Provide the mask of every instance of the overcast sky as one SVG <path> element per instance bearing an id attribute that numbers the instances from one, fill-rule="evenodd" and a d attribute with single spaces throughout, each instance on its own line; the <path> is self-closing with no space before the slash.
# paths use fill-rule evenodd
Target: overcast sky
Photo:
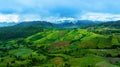
<path id="1" fill-rule="evenodd" d="M 35 20 L 42 20 L 47 18 L 47 19 L 52 17 L 53 18 L 72 18 L 89 19 L 89 20 L 93 19 L 95 20 L 99 18 L 101 20 L 103 20 L 110 18 L 108 19 L 112 18 L 119 19 L 120 17 L 120 0 L 0 0 L 0 19 L 1 23 L 3 21 L 16 21 L 14 22 L 28 20 L 28 21 Z"/>

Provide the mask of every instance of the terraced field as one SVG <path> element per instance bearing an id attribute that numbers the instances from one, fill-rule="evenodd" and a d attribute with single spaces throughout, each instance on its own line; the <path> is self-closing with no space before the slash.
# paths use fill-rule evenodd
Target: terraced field
<path id="1" fill-rule="evenodd" d="M 120 48 L 120 43 L 119 38 L 120 40 L 119 34 L 111 34 L 104 36 L 106 35 L 101 34 L 97 34 L 84 29 L 80 29 L 64 30 L 58 30 L 52 29 L 52 30 L 41 32 L 38 33 L 33 35 L 26 38 L 18 39 L 14 40 L 10 40 L 5 43 L 1 42 L 1 49 L 0 47 L 1 52 L 0 57 L 1 55 L 0 62 L 0 66 L 4 67 L 9 66 L 16 67 L 26 66 L 30 67 L 34 66 L 37 67 L 39 66 L 44 67 L 48 66 L 49 67 L 119 67 L 120 59 L 120 51 L 119 46 Z M 5 52 L 4 53 L 4 54 L 1 53 Z"/>

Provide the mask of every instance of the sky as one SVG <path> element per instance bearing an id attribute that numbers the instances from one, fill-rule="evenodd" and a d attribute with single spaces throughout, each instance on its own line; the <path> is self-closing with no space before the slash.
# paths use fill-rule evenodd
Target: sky
<path id="1" fill-rule="evenodd" d="M 83 20 L 99 20 L 104 21 L 115 20 L 119 20 L 120 18 L 120 0 L 0 0 L 0 22 L 14 22 L 27 21 L 44 20 L 51 21 L 67 19 L 72 20 L 80 19 Z"/>

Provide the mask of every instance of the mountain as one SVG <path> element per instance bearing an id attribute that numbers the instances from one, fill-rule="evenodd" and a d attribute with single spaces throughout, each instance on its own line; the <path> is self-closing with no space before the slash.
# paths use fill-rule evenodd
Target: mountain
<path id="1" fill-rule="evenodd" d="M 63 20 L 61 21 L 50 22 L 44 21 L 27 21 L 15 23 L 16 22 L 8 22 L 10 23 L 6 22 L 0 22 L 0 27 L 14 26 L 19 26 L 17 27 L 24 26 L 35 26 L 46 27 L 50 28 L 51 27 L 55 28 L 53 27 L 58 28 L 76 28 L 81 27 L 79 28 L 89 26 L 99 24 L 103 25 L 101 24 L 103 23 L 104 25 L 104 22 L 102 21 L 98 21 L 84 20 Z M 106 25 L 109 25 L 109 23 L 113 23 L 113 21 L 109 22 L 106 22 Z M 115 20 L 114 22 L 116 22 Z M 119 22 L 118 20 L 117 22 Z M 119 26 L 119 25 L 118 24 L 118 26 Z"/>
<path id="2" fill-rule="evenodd" d="M 0 27 L 2 27 L 13 26 L 17 24 L 18 23 L 12 22 L 8 22 L 10 23 L 6 22 L 0 22 Z"/>
<path id="3" fill-rule="evenodd" d="M 23 26 L 36 26 L 48 28 L 56 28 L 60 29 L 69 28 L 81 28 L 89 26 L 96 24 L 95 22 L 87 20 L 77 20 L 73 21 L 69 20 L 66 20 L 62 21 L 57 21 L 53 23 L 54 22 L 40 21 L 34 21 L 26 22 L 22 22 L 14 26 L 20 27 Z"/>
<path id="4" fill-rule="evenodd" d="M 24 38 L 28 36 L 32 35 L 41 31 L 41 32 L 45 30 L 47 27 L 47 31 L 48 30 L 52 28 L 59 29 L 68 29 L 79 28 L 83 28 L 93 25 L 97 24 L 96 23 L 92 21 L 84 20 L 78 20 L 74 21 L 68 20 L 63 20 L 65 21 L 61 21 L 61 23 L 56 23 L 58 22 L 54 23 L 45 21 L 35 21 L 21 22 L 11 26 L 1 27 L 0 28 L 0 40 L 5 40 L 15 38 Z M 15 24 L 13 23 L 8 23 L 11 24 Z"/>
<path id="5" fill-rule="evenodd" d="M 69 20 L 65 20 L 63 21 L 59 21 L 62 22 L 55 25 L 59 28 L 82 28 L 96 24 L 94 21 L 86 20 L 75 20 L 73 21 Z"/>
<path id="6" fill-rule="evenodd" d="M 116 25 L 110 26 L 109 25 L 103 26 L 107 23 L 98 24 L 91 22 L 88 21 L 84 22 L 80 20 L 81 21 L 68 21 L 70 20 L 57 24 L 53 23 L 44 21 L 40 21 L 24 22 L 18 24 L 13 26 L 5 27 L 1 27 L 0 30 L 0 67 L 27 67 L 25 66 L 30 67 L 76 67 L 74 66 L 81 67 L 119 67 L 120 65 L 120 32 L 107 33 L 103 32 L 103 30 L 107 30 L 106 32 L 108 32 L 108 29 L 111 30 L 120 30 L 120 28 L 113 27 Z M 82 25 L 82 24 L 86 26 L 86 28 L 82 29 L 80 29 Z M 77 26 L 79 27 L 75 28 L 76 27 L 68 29 L 68 27 L 75 26 L 79 25 Z M 66 26 L 67 28 L 67 29 L 65 28 Z M 100 31 L 99 32 L 99 33 L 96 32 Z M 61 28 L 63 29 L 58 29 Z"/>
<path id="7" fill-rule="evenodd" d="M 87 27 L 88 30 L 96 33 L 103 34 L 109 34 L 116 33 L 120 33 L 120 21 L 107 21 L 109 22 L 104 22 L 99 24 Z"/>
<path id="8" fill-rule="evenodd" d="M 26 22 L 21 22 L 18 24 L 14 26 L 21 27 L 32 26 L 45 27 L 49 27 L 47 28 L 53 27 L 52 23 L 45 21 L 30 21 Z"/>
<path id="9" fill-rule="evenodd" d="M 99 24 L 98 26 L 110 27 L 119 28 L 120 28 L 120 20 L 116 21 L 111 21 Z"/>
<path id="10" fill-rule="evenodd" d="M 19 23 L 15 25 L 12 26 L 0 27 L 0 40 L 7 40 L 11 39 L 24 38 L 39 32 L 42 32 L 48 25 L 50 28 L 50 23 L 45 22 L 45 23 L 41 21 L 39 22 L 27 22 Z M 44 27 L 44 28 L 43 29 L 43 27 Z"/>
<path id="11" fill-rule="evenodd" d="M 0 40 L 4 40 L 18 38 L 24 38 L 39 32 L 43 32 L 44 30 L 55 29 L 67 29 L 80 28 L 84 28 L 90 31 L 97 33 L 105 34 L 109 33 L 108 34 L 120 32 L 120 30 L 116 28 L 120 28 L 120 21 L 115 21 L 100 23 L 99 21 L 99 23 L 87 20 L 77 20 L 73 21 L 69 20 L 65 20 L 63 21 L 58 21 L 61 23 L 56 23 L 58 22 L 54 23 L 45 21 L 35 21 L 25 22 L 17 23 L 16 25 L 4 27 L 0 27 Z"/>

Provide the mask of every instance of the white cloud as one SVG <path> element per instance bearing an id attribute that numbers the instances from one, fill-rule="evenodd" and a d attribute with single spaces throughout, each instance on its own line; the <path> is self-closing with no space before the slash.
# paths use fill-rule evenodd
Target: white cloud
<path id="1" fill-rule="evenodd" d="M 55 16 L 57 17 L 53 16 L 45 17 L 41 17 L 40 15 L 34 14 L 20 14 L 22 15 L 16 14 L 0 14 L 0 22 L 15 22 L 30 21 L 47 21 L 55 23 L 57 21 L 72 20 L 70 21 L 79 20 L 86 20 L 101 21 L 113 21 L 120 20 L 120 14 L 115 14 L 101 13 L 96 13 L 91 12 L 83 14 L 77 18 L 67 17 L 63 17 Z"/>
<path id="2" fill-rule="evenodd" d="M 22 15 L 14 14 L 0 14 L 0 22 L 16 22 L 29 21 L 34 21 L 41 20 L 40 16 L 39 15 L 35 15 L 29 14 L 30 15 L 26 14 Z"/>
<path id="3" fill-rule="evenodd" d="M 53 23 L 60 23 L 66 21 L 64 20 L 75 21 L 77 19 L 70 17 L 57 17 L 51 16 L 49 17 L 42 17 L 38 19 L 41 21 L 47 21 Z"/>
<path id="4" fill-rule="evenodd" d="M 113 21 L 120 20 L 120 14 L 115 14 L 101 13 L 97 13 L 89 12 L 91 13 L 87 13 L 80 16 L 80 19 L 83 20 L 87 20 L 100 21 Z"/>
<path id="5" fill-rule="evenodd" d="M 18 22 L 19 20 L 19 16 L 14 14 L 0 14 L 0 22 Z"/>

